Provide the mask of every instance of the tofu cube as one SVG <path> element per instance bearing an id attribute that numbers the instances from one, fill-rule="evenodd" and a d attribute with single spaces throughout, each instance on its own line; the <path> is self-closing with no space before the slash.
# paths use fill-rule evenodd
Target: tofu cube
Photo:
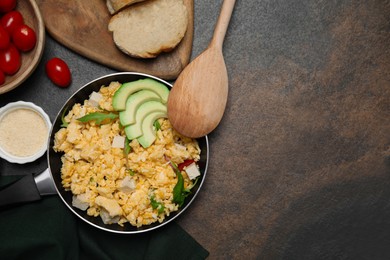
<path id="1" fill-rule="evenodd" d="M 118 135 L 114 137 L 112 143 L 112 147 L 115 148 L 122 148 L 123 150 L 125 142 L 125 137 Z"/>
<path id="2" fill-rule="evenodd" d="M 99 102 L 102 98 L 102 95 L 100 93 L 96 92 L 92 92 L 89 98 L 89 101 L 92 106 L 97 107 L 99 106 Z"/>
<path id="3" fill-rule="evenodd" d="M 136 186 L 134 179 L 132 179 L 128 176 L 126 176 L 120 183 L 118 189 L 123 192 L 126 193 L 130 194 L 131 192 L 135 190 Z"/>
<path id="4" fill-rule="evenodd" d="M 195 162 L 193 163 L 186 167 L 185 167 L 184 171 L 185 170 L 189 178 L 192 180 L 199 176 L 200 176 L 200 172 L 198 168 L 198 167 Z"/>
<path id="5" fill-rule="evenodd" d="M 86 193 L 82 193 L 84 194 L 74 195 L 72 198 L 72 206 L 73 206 L 80 209 L 84 211 L 89 207 L 88 196 Z"/>

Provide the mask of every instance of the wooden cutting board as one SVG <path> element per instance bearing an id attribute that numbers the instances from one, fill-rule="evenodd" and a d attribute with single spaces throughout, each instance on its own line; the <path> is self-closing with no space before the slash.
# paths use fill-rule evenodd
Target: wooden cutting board
<path id="1" fill-rule="evenodd" d="M 112 38 L 112 33 L 108 31 L 108 23 L 111 16 L 106 7 L 105 0 L 72 1 L 66 0 L 36 0 L 40 9 L 45 23 L 46 29 L 51 36 L 63 45 L 85 57 L 114 69 L 121 71 L 130 71 L 146 73 L 168 80 L 174 80 L 189 62 L 192 48 L 194 24 L 194 13 L 193 0 L 183 0 L 187 8 L 189 14 L 188 29 L 182 41 L 172 52 L 160 54 L 157 58 L 151 59 L 139 59 L 130 57 L 119 50 L 115 45 Z"/>

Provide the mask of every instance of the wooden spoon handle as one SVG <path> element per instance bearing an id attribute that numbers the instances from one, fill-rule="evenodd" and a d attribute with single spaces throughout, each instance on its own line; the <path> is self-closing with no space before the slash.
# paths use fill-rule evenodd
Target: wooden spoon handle
<path id="1" fill-rule="evenodd" d="M 234 0 L 224 0 L 221 10 L 214 32 L 212 40 L 209 46 L 213 46 L 222 49 L 222 47 L 225 36 L 230 20 L 234 7 L 236 1 Z"/>

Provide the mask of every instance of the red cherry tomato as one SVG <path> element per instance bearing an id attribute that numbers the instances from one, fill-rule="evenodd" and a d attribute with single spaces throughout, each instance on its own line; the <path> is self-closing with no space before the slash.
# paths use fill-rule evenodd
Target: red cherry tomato
<path id="1" fill-rule="evenodd" d="M 4 15 L 1 19 L 0 23 L 9 34 L 12 34 L 12 31 L 17 27 L 23 24 L 24 24 L 24 20 L 22 14 L 18 11 L 16 9 L 5 14 Z"/>
<path id="2" fill-rule="evenodd" d="M 0 85 L 3 85 L 5 82 L 5 76 L 4 72 L 0 70 Z"/>
<path id="3" fill-rule="evenodd" d="M 181 162 L 178 166 L 178 169 L 181 171 L 185 170 L 183 169 L 188 166 L 194 162 L 195 161 L 191 159 L 187 159 L 189 160 L 185 160 L 182 164 Z"/>
<path id="4" fill-rule="evenodd" d="M 5 49 L 9 46 L 10 42 L 10 37 L 8 32 L 1 26 L 0 27 L 0 49 Z"/>
<path id="5" fill-rule="evenodd" d="M 67 64 L 61 59 L 56 57 L 51 59 L 47 62 L 45 67 L 47 75 L 52 82 L 57 85 L 64 88 L 69 86 L 71 82 L 71 73 Z"/>
<path id="6" fill-rule="evenodd" d="M 0 51 L 0 68 L 4 73 L 8 75 L 12 75 L 16 73 L 20 68 L 21 64 L 21 56 L 17 48 L 11 43 L 7 49 L 1 50 Z"/>
<path id="7" fill-rule="evenodd" d="M 12 40 L 16 47 L 20 50 L 25 52 L 29 51 L 34 48 L 34 47 L 36 43 L 36 36 L 35 32 L 32 28 L 27 25 L 23 24 L 18 26 L 13 30 L 12 35 Z"/>
<path id="8" fill-rule="evenodd" d="M 4 13 L 9 12 L 15 8 L 17 3 L 17 1 L 15 0 L 0 0 L 0 12 Z"/>

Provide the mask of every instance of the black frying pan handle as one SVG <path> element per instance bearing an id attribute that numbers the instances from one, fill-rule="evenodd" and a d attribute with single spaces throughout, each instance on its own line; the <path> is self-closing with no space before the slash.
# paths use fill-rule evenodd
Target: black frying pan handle
<path id="1" fill-rule="evenodd" d="M 41 199 L 41 197 L 35 182 L 33 174 L 27 174 L 10 184 L 0 190 L 0 209 L 10 205 L 17 204 L 24 202 L 29 202 L 39 200 Z"/>

